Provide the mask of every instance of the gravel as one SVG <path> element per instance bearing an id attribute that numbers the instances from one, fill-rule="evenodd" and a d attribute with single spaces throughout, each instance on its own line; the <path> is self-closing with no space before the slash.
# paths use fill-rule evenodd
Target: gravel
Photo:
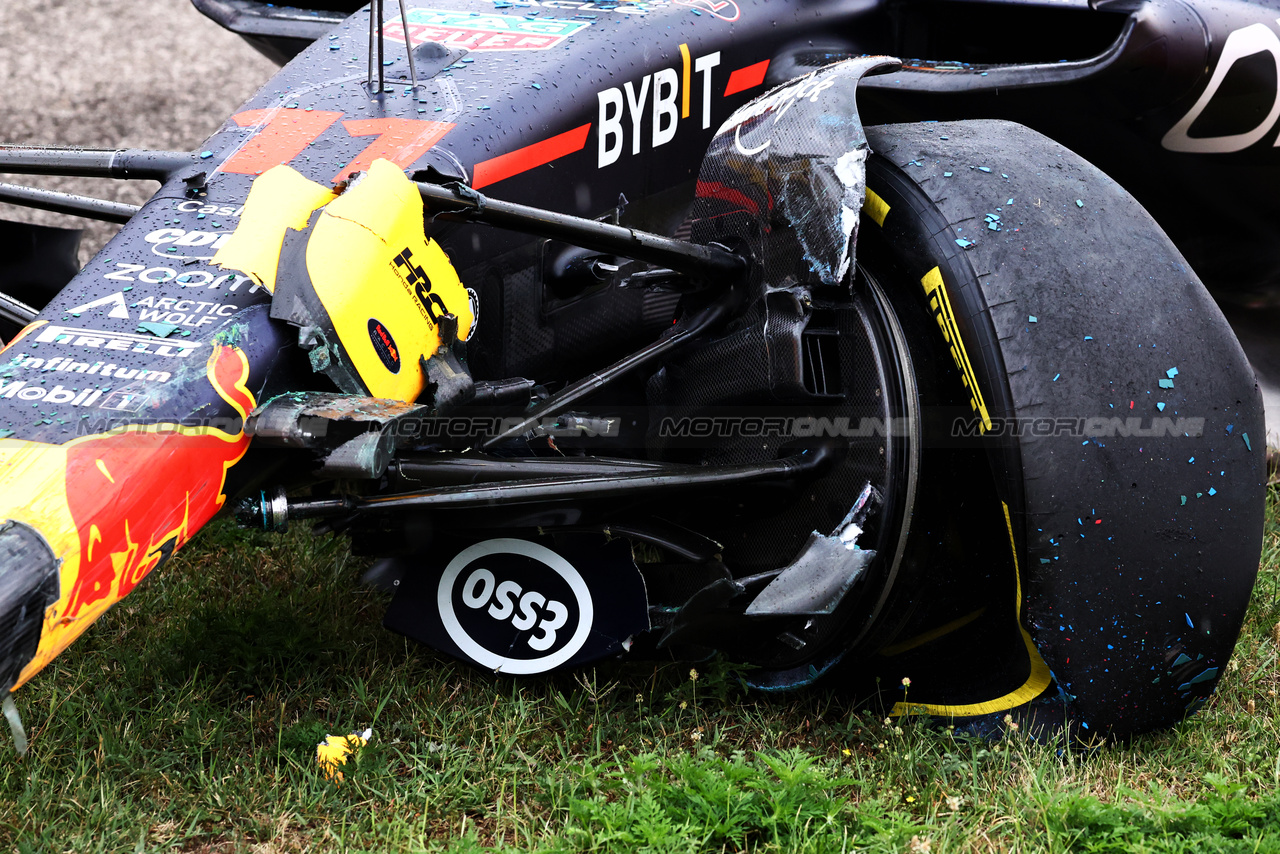
<path id="1" fill-rule="evenodd" d="M 111 148 L 145 148 L 195 150 L 274 73 L 277 67 L 233 34 L 223 30 L 184 0 L 0 0 L 0 142 Z M 95 179 L 2 175 L 0 180 L 140 204 L 159 186 L 149 181 L 130 182 Z M 0 204 L 0 218 L 85 229 L 80 261 L 87 261 L 119 228 L 114 225 Z"/>

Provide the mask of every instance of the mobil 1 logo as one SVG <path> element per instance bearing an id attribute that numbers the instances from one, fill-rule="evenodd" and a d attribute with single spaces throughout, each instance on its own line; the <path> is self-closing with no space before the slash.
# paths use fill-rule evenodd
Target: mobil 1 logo
<path id="1" fill-rule="evenodd" d="M 592 597 L 581 574 L 568 560 L 545 546 L 519 539 L 501 538 L 482 542 L 463 550 L 446 567 L 437 587 L 437 604 L 444 629 L 463 654 L 485 668 L 509 674 L 541 673 L 567 662 L 582 648 L 591 632 L 595 614 Z"/>

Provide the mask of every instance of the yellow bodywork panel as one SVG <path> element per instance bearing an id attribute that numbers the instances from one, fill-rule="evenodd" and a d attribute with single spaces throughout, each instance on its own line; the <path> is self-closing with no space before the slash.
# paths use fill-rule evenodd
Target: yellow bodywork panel
<path id="1" fill-rule="evenodd" d="M 274 252 L 278 261 L 285 228 L 303 229 L 316 208 L 323 206 L 306 245 L 306 273 L 312 291 L 324 309 L 330 330 L 371 396 L 408 401 L 418 398 L 427 382 L 420 362 L 435 354 L 442 343 L 437 323 L 448 313 L 457 317 L 457 338 L 467 340 L 476 322 L 469 295 L 442 249 L 424 236 L 422 199 L 415 185 L 389 160 L 376 160 L 363 178 L 343 194 L 326 203 L 320 200 L 323 187 L 296 176 L 316 190 L 304 193 L 295 179 L 272 177 L 286 165 L 273 168 L 257 179 L 248 199 L 240 228 L 213 260 L 252 276 L 274 293 L 277 279 L 291 274 L 263 261 Z M 258 194 L 259 186 L 270 178 L 267 193 Z"/>
<path id="2" fill-rule="evenodd" d="M 325 777 L 339 784 L 343 781 L 344 775 L 340 768 L 345 765 L 348 757 L 366 745 L 372 737 L 372 729 L 366 729 L 361 733 L 352 733 L 346 736 L 327 735 L 325 741 L 318 744 L 316 753 L 317 763 Z"/>
<path id="3" fill-rule="evenodd" d="M 278 262 L 286 229 L 302 230 L 306 228 L 312 212 L 338 197 L 333 191 L 307 179 L 287 165 L 280 165 L 269 170 L 253 182 L 238 228 L 214 256 L 213 263 L 242 272 L 274 294 Z"/>
<path id="4" fill-rule="evenodd" d="M 324 208 L 307 246 L 306 259 L 312 283 L 351 362 L 373 396 L 411 401 L 421 393 L 426 381 L 418 358 L 429 358 L 442 345 L 436 324 L 446 313 L 457 317 L 459 340 L 469 337 L 474 321 L 469 295 L 442 249 L 424 237 L 422 199 L 415 185 L 392 163 L 380 159 L 373 164 L 363 181 Z M 375 341 L 379 324 L 388 336 Z"/>

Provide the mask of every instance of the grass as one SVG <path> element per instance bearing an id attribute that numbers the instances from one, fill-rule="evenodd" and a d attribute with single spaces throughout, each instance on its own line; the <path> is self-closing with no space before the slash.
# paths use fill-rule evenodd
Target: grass
<path id="1" fill-rule="evenodd" d="M 471 671 L 380 628 L 384 597 L 356 584 L 363 567 L 339 542 L 298 532 L 279 539 L 218 524 L 112 611 L 17 697 L 33 744 L 25 761 L 0 746 L 0 851 L 398 851 L 483 849 L 655 852 L 752 851 L 1280 851 L 1280 601 L 1280 498 L 1272 490 L 1260 578 L 1237 651 L 1212 702 L 1180 727 L 1086 753 L 1031 742 L 1016 732 L 997 742 L 979 741 L 916 721 L 886 722 L 823 690 L 783 696 L 746 693 L 724 665 L 618 663 L 575 674 L 514 681 Z M 373 741 L 348 762 L 341 786 L 327 780 L 315 767 L 315 746 L 326 734 L 356 731 L 373 726 Z"/>

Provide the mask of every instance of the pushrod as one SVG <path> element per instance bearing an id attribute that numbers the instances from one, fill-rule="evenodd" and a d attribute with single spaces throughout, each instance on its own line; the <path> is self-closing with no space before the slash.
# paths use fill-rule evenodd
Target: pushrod
<path id="1" fill-rule="evenodd" d="M 560 240 L 589 249 L 643 261 L 701 279 L 738 276 L 747 268 L 745 259 L 727 250 L 714 246 L 695 244 L 635 229 L 490 198 L 470 190 L 459 192 L 448 186 L 418 182 L 418 187 L 427 208 L 443 220 L 460 219 L 523 232 L 539 237 Z"/>

